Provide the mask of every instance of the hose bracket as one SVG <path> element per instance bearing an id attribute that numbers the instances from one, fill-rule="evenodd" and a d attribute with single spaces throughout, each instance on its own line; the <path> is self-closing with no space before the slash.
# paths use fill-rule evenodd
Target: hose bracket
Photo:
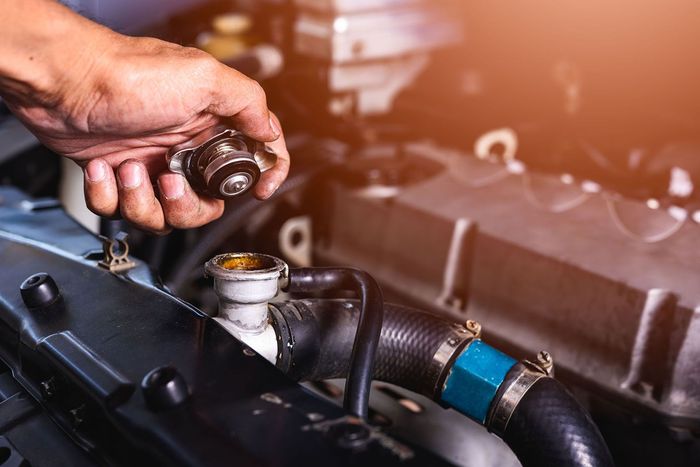
<path id="1" fill-rule="evenodd" d="M 120 231 L 113 240 L 104 236 L 100 236 L 103 246 L 103 250 L 104 258 L 97 264 L 102 268 L 114 273 L 121 273 L 127 271 L 136 267 L 136 263 L 130 259 L 129 254 L 128 234 Z"/>

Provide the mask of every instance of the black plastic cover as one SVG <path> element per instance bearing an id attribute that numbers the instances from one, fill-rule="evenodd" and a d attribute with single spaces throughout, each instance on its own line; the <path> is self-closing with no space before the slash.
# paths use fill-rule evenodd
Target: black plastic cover
<path id="1" fill-rule="evenodd" d="M 37 211 L 20 207 L 23 198 L 15 192 L 0 189 L 0 251 L 0 359 L 12 369 L 14 377 L 80 447 L 91 454 L 100 464 L 217 466 L 222 465 L 443 465 L 439 458 L 381 434 L 374 427 L 361 449 L 347 447 L 332 435 L 333 427 L 347 418 L 342 409 L 306 391 L 261 358 L 244 351 L 244 347 L 213 320 L 163 289 L 143 264 L 120 276 L 99 268 L 94 252 L 102 249 L 99 241 L 56 208 Z M 164 366 L 176 369 L 186 383 L 192 397 L 168 410 L 152 410 L 143 391 L 137 388 L 148 372 Z M 59 287 L 65 308 L 59 313 L 35 313 L 21 300 L 20 283 L 36 272 L 47 272 Z M 59 453 L 44 466 L 60 460 Z"/>

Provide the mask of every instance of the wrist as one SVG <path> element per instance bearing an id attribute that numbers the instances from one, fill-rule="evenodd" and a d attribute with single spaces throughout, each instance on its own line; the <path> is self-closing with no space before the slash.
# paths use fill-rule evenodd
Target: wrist
<path id="1" fill-rule="evenodd" d="M 3 39 L 0 43 L 0 92 L 9 100 L 21 105 L 33 104 L 48 105 L 60 101 L 66 92 L 76 87 L 89 86 L 89 74 L 114 45 L 117 34 L 85 19 L 59 4 L 49 0 L 24 0 L 13 3 L 6 12 L 0 14 L 0 25 L 4 30 Z"/>

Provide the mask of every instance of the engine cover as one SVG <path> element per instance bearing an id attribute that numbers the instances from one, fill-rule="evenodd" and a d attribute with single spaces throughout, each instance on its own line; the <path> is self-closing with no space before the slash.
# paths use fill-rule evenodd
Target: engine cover
<path id="1" fill-rule="evenodd" d="M 408 146 L 404 155 L 446 162 L 452 167 L 413 185 L 402 187 L 390 198 L 367 196 L 367 190 L 357 191 L 342 183 L 334 183 L 319 228 L 322 238 L 315 249 L 318 257 L 328 264 L 347 264 L 369 271 L 380 281 L 390 299 L 408 302 L 460 320 L 473 319 L 483 324 L 489 339 L 498 341 L 513 354 L 524 358 L 546 348 L 554 357 L 559 375 L 639 415 L 650 416 L 671 427 L 695 430 L 700 426 L 700 287 L 700 259 L 697 248 L 698 226 L 689 224 L 665 241 L 649 245 L 626 237 L 613 224 L 603 198 L 595 195 L 576 208 L 557 214 L 536 207 L 526 198 L 521 177 L 507 174 L 499 181 L 477 187 L 469 184 L 464 175 L 483 173 L 485 162 L 423 144 Z"/>
<path id="2" fill-rule="evenodd" d="M 59 449 L 48 456 L 40 444 L 45 430 L 57 430 L 50 422 L 30 433 L 18 434 L 29 414 L 37 411 L 37 402 L 68 436 L 101 465 L 344 465 L 376 464 L 441 465 L 444 461 L 389 436 L 379 429 L 349 418 L 341 409 L 296 384 L 225 331 L 217 322 L 166 291 L 143 263 L 135 261 L 132 268 L 116 272 L 97 266 L 103 255 L 101 242 L 65 215 L 55 201 L 33 201 L 10 189 L 1 189 L 0 194 L 0 256 L 3 265 L 0 286 L 0 358 L 23 389 L 6 385 L 7 373 L 0 378 L 1 443 L 12 443 L 14 459 L 25 458 L 32 466 L 55 465 L 56 457 L 67 459 L 79 456 L 74 452 L 62 455 Z M 18 412 L 13 390 L 18 396 L 26 410 Z M 86 457 L 72 465 L 95 465 Z M 364 433 L 366 442 L 357 443 L 357 432 Z"/>

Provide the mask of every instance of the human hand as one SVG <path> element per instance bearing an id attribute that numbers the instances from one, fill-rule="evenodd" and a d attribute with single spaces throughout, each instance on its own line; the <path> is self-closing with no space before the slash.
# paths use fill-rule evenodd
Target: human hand
<path id="1" fill-rule="evenodd" d="M 89 28 L 90 37 L 84 40 L 84 49 L 65 64 L 63 75 L 39 93 L 9 95 L 7 99 L 11 109 L 37 136 L 44 144 L 56 152 L 72 159 L 84 168 L 86 202 L 92 211 L 103 217 L 121 216 L 135 226 L 160 235 L 174 228 L 189 228 L 201 226 L 221 216 L 224 202 L 194 193 L 182 175 L 168 172 L 164 154 L 171 147 L 188 141 L 198 134 L 216 126 L 224 119 L 251 138 L 267 143 L 278 155 L 278 165 L 265 173 L 255 189 L 255 195 L 262 199 L 269 197 L 285 179 L 289 168 L 289 157 L 277 118 L 268 110 L 264 91 L 256 82 L 221 64 L 204 52 L 153 39 L 126 37 L 100 27 Z"/>

